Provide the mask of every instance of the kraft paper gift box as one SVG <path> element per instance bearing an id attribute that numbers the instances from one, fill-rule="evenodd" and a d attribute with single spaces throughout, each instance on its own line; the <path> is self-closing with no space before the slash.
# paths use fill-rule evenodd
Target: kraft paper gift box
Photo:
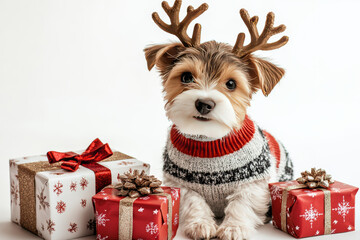
<path id="1" fill-rule="evenodd" d="M 11 220 L 37 235 L 45 239 L 71 239 L 94 234 L 95 220 L 92 202 L 92 197 L 105 186 L 109 184 L 116 184 L 120 175 L 132 169 L 144 170 L 148 173 L 151 165 L 142 162 L 120 152 L 114 151 L 112 156 L 108 157 L 103 160 L 96 163 L 79 165 L 77 170 L 73 172 L 65 170 L 61 168 L 61 163 L 50 164 L 46 155 L 19 158 L 10 160 L 11 207 Z M 97 138 L 92 144 L 97 145 L 102 144 Z M 67 165 L 71 168 L 75 161 L 70 160 Z M 78 155 L 83 151 L 78 151 Z"/>

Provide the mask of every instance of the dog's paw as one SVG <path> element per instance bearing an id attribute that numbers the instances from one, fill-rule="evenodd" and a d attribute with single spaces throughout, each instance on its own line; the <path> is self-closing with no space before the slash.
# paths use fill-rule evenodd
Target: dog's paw
<path id="1" fill-rule="evenodd" d="M 194 223 L 190 223 L 184 226 L 184 231 L 186 236 L 192 239 L 198 240 L 203 239 L 210 239 L 216 236 L 216 232 L 217 226 L 214 220 L 212 219 L 210 220 L 201 220 Z"/>
<path id="2" fill-rule="evenodd" d="M 216 233 L 217 237 L 222 240 L 241 240 L 248 239 L 251 234 L 255 232 L 255 229 L 253 228 L 246 227 L 242 227 L 233 223 L 224 223 L 220 225 Z"/>

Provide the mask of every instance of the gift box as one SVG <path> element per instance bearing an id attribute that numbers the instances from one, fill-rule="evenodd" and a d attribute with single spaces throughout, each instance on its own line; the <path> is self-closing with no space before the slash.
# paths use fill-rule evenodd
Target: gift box
<path id="1" fill-rule="evenodd" d="M 93 197 L 93 201 L 96 213 L 96 229 L 97 239 L 117 239 L 121 240 L 142 239 L 147 240 L 158 239 L 162 240 L 171 239 L 175 237 L 179 222 L 180 188 L 162 187 L 164 193 L 152 194 L 135 198 L 118 196 L 118 190 L 110 187 L 104 189 Z"/>
<path id="2" fill-rule="evenodd" d="M 48 153 L 49 158 L 45 155 L 19 158 L 10 160 L 11 207 L 11 218 L 13 222 L 17 223 L 26 229 L 46 239 L 71 239 L 94 234 L 95 220 L 92 203 L 92 197 L 105 186 L 112 183 L 117 183 L 119 176 L 130 169 L 137 169 L 149 172 L 150 165 L 142 162 L 120 152 L 116 151 L 112 152 L 107 144 L 102 144 L 97 138 L 82 155 L 82 151 L 61 153 L 53 152 Z M 50 158 L 53 164 L 48 163 Z"/>
<path id="3" fill-rule="evenodd" d="M 283 182 L 270 183 L 269 186 L 272 203 L 272 221 L 274 226 L 290 234 L 296 238 L 300 238 L 327 234 L 331 234 L 351 231 L 355 231 L 355 198 L 358 188 L 347 184 L 336 181 L 327 188 L 319 188 L 310 189 L 296 181 Z"/>

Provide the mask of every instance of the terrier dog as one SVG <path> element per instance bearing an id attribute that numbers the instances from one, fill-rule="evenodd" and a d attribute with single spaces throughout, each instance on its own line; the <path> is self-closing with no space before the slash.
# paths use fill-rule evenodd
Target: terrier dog
<path id="1" fill-rule="evenodd" d="M 287 43 L 288 37 L 284 36 L 276 42 L 268 43 L 270 37 L 286 30 L 284 25 L 274 27 L 274 13 L 268 13 L 263 33 L 259 34 L 257 28 L 258 16 L 250 17 L 246 10 L 241 9 L 240 14 L 250 33 L 251 39 L 250 43 L 244 47 L 245 33 L 239 33 L 234 47 L 213 41 L 200 43 L 201 25 L 196 23 L 191 39 L 185 32 L 191 21 L 203 13 L 208 7 L 206 3 L 195 9 L 189 5 L 186 17 L 182 21 L 178 19 L 182 0 L 176 0 L 171 8 L 166 1 L 161 4 L 170 19 L 170 24 L 164 23 L 157 13 L 153 13 L 153 19 L 158 26 L 165 31 L 175 35 L 180 39 L 181 43 L 173 43 L 150 46 L 144 50 L 149 70 L 156 66 L 161 74 L 164 93 L 166 114 L 174 124 L 170 130 L 164 154 L 164 181 L 166 185 L 181 187 L 180 222 L 187 236 L 193 239 L 208 239 L 214 237 L 222 239 L 246 239 L 261 225 L 266 221 L 270 198 L 267 183 L 271 181 L 285 181 L 293 178 L 292 163 L 283 145 L 270 134 L 255 124 L 245 113 L 253 94 L 260 89 L 266 97 L 286 72 L 283 69 L 252 54 L 256 50 L 270 50 L 279 48 Z M 214 218 L 224 218 L 219 227 Z"/>

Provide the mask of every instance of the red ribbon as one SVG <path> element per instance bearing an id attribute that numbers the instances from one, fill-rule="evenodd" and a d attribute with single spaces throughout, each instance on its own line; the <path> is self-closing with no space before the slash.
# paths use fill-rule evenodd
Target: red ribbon
<path id="1" fill-rule="evenodd" d="M 113 154 L 108 144 L 103 144 L 97 137 L 82 154 L 78 154 L 74 152 L 63 152 L 49 151 L 47 154 L 48 159 L 50 164 L 62 161 L 61 168 L 72 172 L 76 171 L 79 167 L 79 165 L 85 165 L 91 163 L 95 163 L 105 159 L 109 157 Z"/>
<path id="2" fill-rule="evenodd" d="M 79 168 L 79 164 L 95 172 L 96 186 L 96 192 L 100 191 L 104 187 L 111 184 L 111 170 L 97 163 L 98 162 L 110 157 L 113 153 L 108 144 L 103 144 L 97 137 L 82 154 L 78 154 L 74 152 L 62 152 L 50 151 L 47 153 L 47 157 L 50 164 L 62 161 L 61 168 L 73 172 Z"/>

